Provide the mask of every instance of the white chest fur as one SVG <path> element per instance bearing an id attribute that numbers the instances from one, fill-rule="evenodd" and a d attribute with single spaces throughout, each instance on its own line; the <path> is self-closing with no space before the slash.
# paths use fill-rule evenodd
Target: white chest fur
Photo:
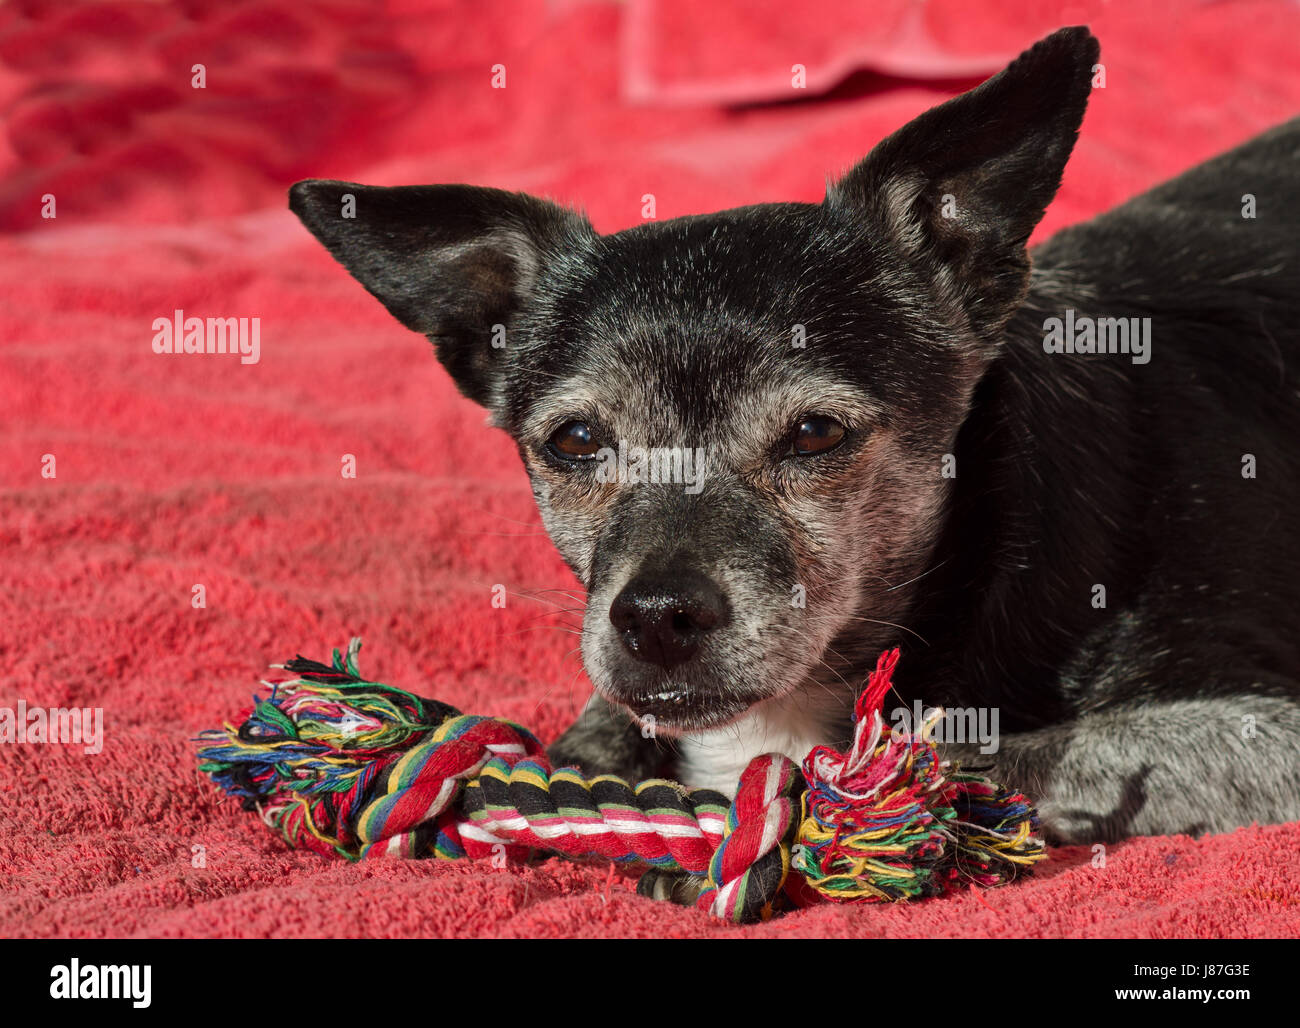
<path id="1" fill-rule="evenodd" d="M 687 787 L 712 789 L 732 797 L 741 774 L 751 759 L 766 753 L 779 752 L 800 763 L 815 745 L 838 743 L 846 730 L 839 712 L 810 702 L 807 692 L 798 691 L 790 696 L 757 705 L 738 720 L 723 728 L 678 737 L 675 742 L 678 753 L 676 776 Z"/>

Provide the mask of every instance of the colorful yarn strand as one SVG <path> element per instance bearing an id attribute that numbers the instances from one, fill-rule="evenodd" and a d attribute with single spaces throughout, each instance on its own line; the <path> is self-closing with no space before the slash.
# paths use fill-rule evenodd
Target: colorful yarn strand
<path id="1" fill-rule="evenodd" d="M 1038 827 L 1037 815 L 1024 796 L 976 773 L 948 769 L 931 738 L 943 711 L 935 710 L 915 734 L 889 729 L 881 712 L 899 657 L 898 649 L 882 654 L 855 706 L 853 743 L 846 754 L 818 746 L 807 756 L 803 768 L 809 787 L 804 799 L 793 866 L 815 892 L 832 901 L 895 901 L 941 894 L 967 881 L 990 887 L 1010 881 L 1047 855 L 1043 844 L 1034 834 Z"/>

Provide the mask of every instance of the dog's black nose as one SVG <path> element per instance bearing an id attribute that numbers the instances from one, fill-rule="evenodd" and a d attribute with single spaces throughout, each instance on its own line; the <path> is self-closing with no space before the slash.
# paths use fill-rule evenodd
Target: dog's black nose
<path id="1" fill-rule="evenodd" d="M 714 582 L 703 574 L 693 571 L 679 571 L 671 574 L 638 575 L 613 599 L 609 616 L 625 648 L 638 659 L 668 669 L 683 663 L 695 654 L 704 635 L 724 622 L 728 614 L 725 597 Z"/>

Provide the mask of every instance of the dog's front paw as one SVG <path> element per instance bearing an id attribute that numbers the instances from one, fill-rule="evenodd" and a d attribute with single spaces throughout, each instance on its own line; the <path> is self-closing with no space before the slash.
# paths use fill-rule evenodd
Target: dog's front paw
<path id="1" fill-rule="evenodd" d="M 577 766 L 587 775 L 610 774 L 634 782 L 662 774 L 670 756 L 651 738 L 644 737 L 640 725 L 630 720 L 629 716 L 597 696 L 571 726 L 547 750 L 553 766 Z"/>
<path id="2" fill-rule="evenodd" d="M 1048 846 L 1082 845 L 1102 841 L 1109 841 L 1105 815 L 1095 813 L 1049 799 L 1035 806 L 1040 826 L 1039 833 Z"/>

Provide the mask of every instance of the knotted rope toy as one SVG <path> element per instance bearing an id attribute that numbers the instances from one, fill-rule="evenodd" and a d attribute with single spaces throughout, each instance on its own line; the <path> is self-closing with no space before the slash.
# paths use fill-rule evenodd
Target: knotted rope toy
<path id="1" fill-rule="evenodd" d="M 733 801 L 713 790 L 692 790 L 660 778 L 633 784 L 608 774 L 586 778 L 578 768 L 552 768 L 538 739 L 511 721 L 463 714 L 443 703 L 362 678 L 356 665 L 361 640 L 353 638 L 345 654 L 335 649 L 332 667 L 298 656 L 278 667 L 290 676 L 265 683 L 272 692 L 223 728 L 201 732 L 200 768 L 293 846 L 355 861 L 379 856 L 525 859 L 531 850 L 647 866 L 637 892 L 688 901 L 720 918 L 742 924 L 767 918 L 777 911 L 820 901 L 894 901 L 938 895 L 967 883 L 991 886 L 1012 880 L 1045 856 L 1035 812 L 1023 795 L 942 761 L 930 736 L 943 712 L 935 710 L 915 734 L 887 726 L 881 712 L 900 651 L 883 653 L 855 706 L 853 742 L 847 754 L 820 745 L 799 765 L 777 753 L 757 757 L 743 772 Z"/>

